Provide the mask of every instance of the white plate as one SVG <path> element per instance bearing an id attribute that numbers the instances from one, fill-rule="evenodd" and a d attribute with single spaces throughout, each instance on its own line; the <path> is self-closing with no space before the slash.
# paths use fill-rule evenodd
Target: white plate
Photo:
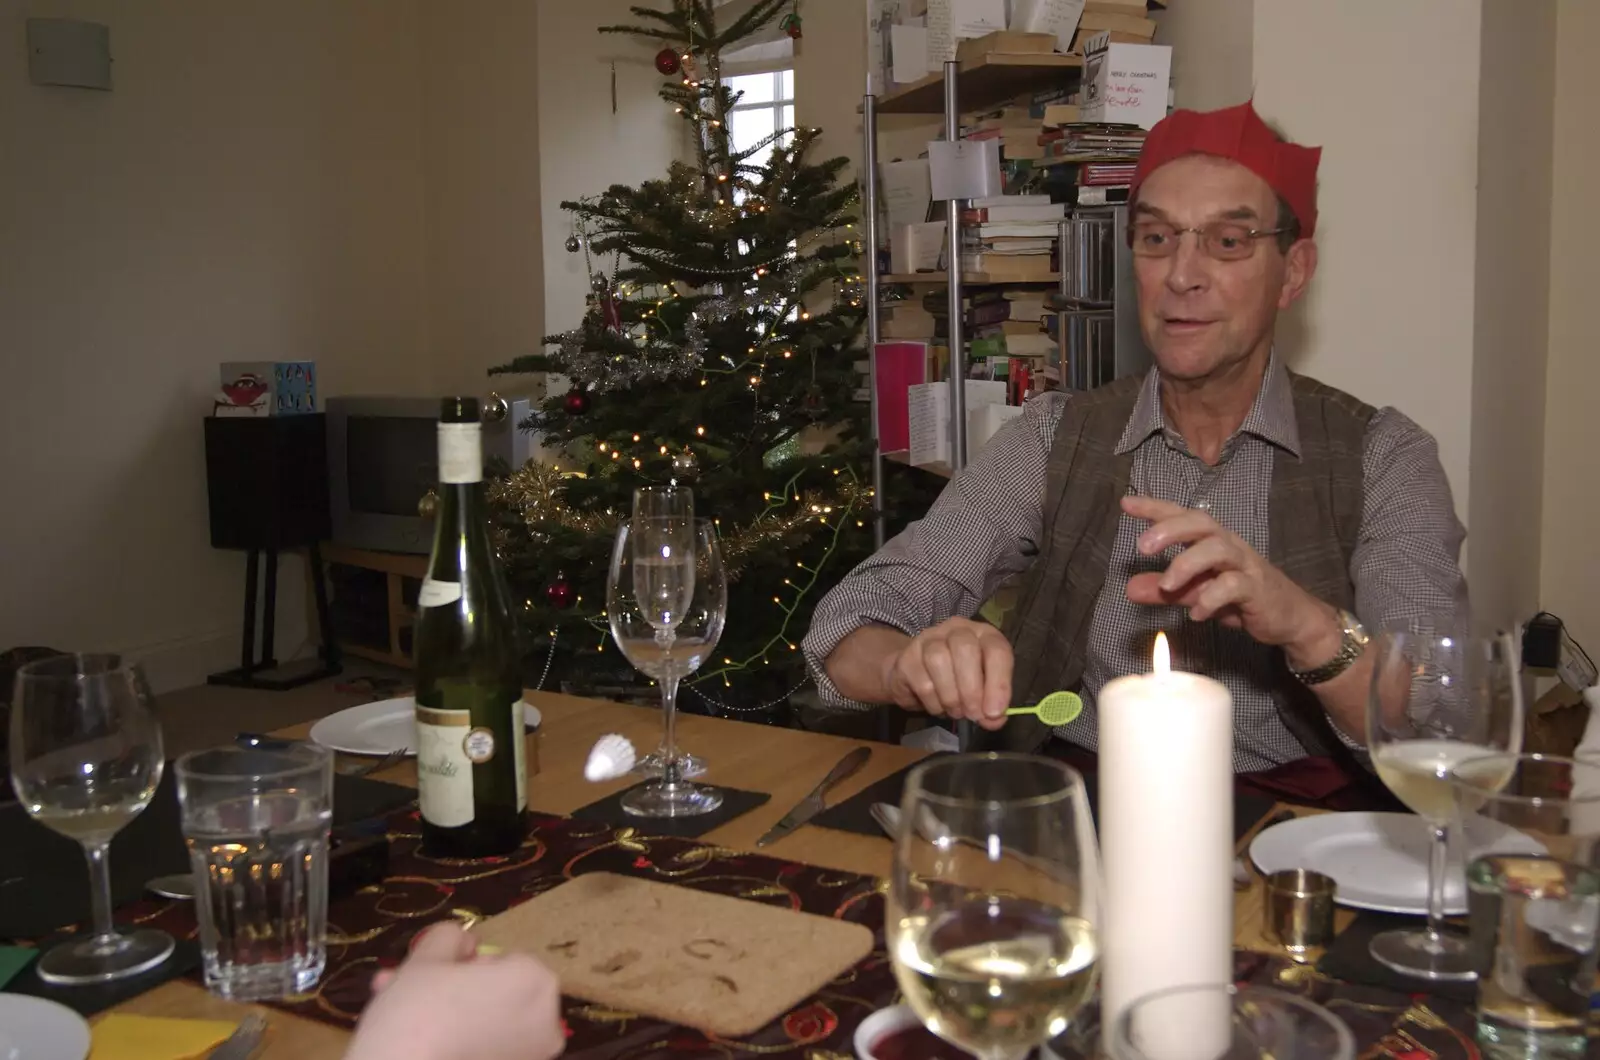
<path id="1" fill-rule="evenodd" d="M 365 703 L 328 716 L 315 723 L 310 732 L 311 739 L 320 745 L 345 753 L 379 756 L 402 750 L 408 754 L 415 754 L 410 745 L 414 732 L 415 699 L 411 695 L 387 700 Z M 524 721 L 529 729 L 541 724 L 542 716 L 537 707 L 524 701 Z"/>
<path id="2" fill-rule="evenodd" d="M 89 1026 L 82 1017 L 60 1003 L 24 995 L 0 993 L 0 1060 L 83 1060 L 88 1054 L 91 1042 Z"/>
<path id="3" fill-rule="evenodd" d="M 1263 874 L 1295 868 L 1310 869 L 1332 877 L 1337 883 L 1336 902 L 1350 907 L 1402 914 L 1427 915 L 1428 861 L 1433 831 L 1418 815 L 1395 813 L 1348 812 L 1303 816 L 1260 832 L 1250 846 L 1251 857 Z M 1462 915 L 1467 912 L 1463 859 L 1453 856 L 1446 874 L 1444 894 L 1446 915 Z M 1508 841 L 1503 833 L 1494 837 L 1497 848 L 1537 854 L 1545 851 L 1532 837 L 1516 835 Z M 1491 836 L 1473 833 L 1466 837 L 1465 849 L 1477 848 Z M 1473 828 L 1501 827 L 1479 819 Z"/>

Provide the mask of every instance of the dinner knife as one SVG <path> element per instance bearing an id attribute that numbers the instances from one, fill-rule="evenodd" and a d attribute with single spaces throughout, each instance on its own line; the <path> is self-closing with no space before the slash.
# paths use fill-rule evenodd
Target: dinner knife
<path id="1" fill-rule="evenodd" d="M 253 1055 L 260 1045 L 267 1028 L 267 1021 L 257 1013 L 251 1013 L 244 1018 L 229 1037 L 208 1055 L 207 1060 L 246 1060 Z"/>
<path id="2" fill-rule="evenodd" d="M 785 837 L 810 820 L 825 808 L 824 796 L 828 790 L 857 772 L 870 759 L 871 747 L 861 746 L 846 754 L 817 786 L 814 790 L 792 809 L 770 830 L 757 841 L 757 847 L 764 847 Z"/>

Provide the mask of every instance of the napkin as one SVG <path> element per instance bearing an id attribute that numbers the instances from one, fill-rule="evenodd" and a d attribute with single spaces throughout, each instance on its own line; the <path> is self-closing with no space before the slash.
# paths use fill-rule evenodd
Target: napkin
<path id="1" fill-rule="evenodd" d="M 237 1028 L 233 1021 L 161 1018 L 112 1013 L 92 1026 L 92 1041 L 89 1060 L 189 1060 L 203 1056 L 223 1042 Z"/>
<path id="2" fill-rule="evenodd" d="M 0 989 L 4 988 L 6 984 L 25 968 L 38 952 L 35 948 L 7 946 L 0 946 Z"/>

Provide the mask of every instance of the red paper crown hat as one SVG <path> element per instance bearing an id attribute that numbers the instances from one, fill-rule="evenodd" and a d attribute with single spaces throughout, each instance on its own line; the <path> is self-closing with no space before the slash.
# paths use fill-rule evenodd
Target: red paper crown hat
<path id="1" fill-rule="evenodd" d="M 1317 223 L 1316 177 L 1322 149 L 1285 142 L 1260 118 L 1250 101 L 1236 106 L 1208 112 L 1177 110 L 1156 124 L 1144 141 L 1131 187 L 1130 200 L 1136 200 L 1140 186 L 1151 173 L 1169 162 L 1189 154 L 1206 154 L 1238 162 L 1262 178 L 1294 211 L 1303 238 L 1312 237 Z"/>

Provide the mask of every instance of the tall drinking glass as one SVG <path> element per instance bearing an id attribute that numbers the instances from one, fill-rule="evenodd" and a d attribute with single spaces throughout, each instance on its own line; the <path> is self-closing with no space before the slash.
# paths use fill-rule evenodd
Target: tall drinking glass
<path id="1" fill-rule="evenodd" d="M 1595 992 L 1600 912 L 1600 762 L 1531 754 L 1490 756 L 1462 761 L 1454 770 L 1456 798 L 1470 859 L 1467 872 L 1470 945 L 1478 977 L 1477 1032 L 1484 1054 L 1496 1060 L 1520 1060 L 1530 1057 L 1576 1060 L 1585 1055 L 1591 998 Z M 1507 778 L 1501 791 L 1485 792 L 1477 781 L 1483 774 Z"/>
<path id="2" fill-rule="evenodd" d="M 1428 917 L 1425 928 L 1392 930 L 1376 934 L 1369 945 L 1373 958 L 1398 972 L 1430 980 L 1471 980 L 1475 974 L 1465 938 L 1444 930 L 1444 891 L 1449 829 L 1455 810 L 1450 769 L 1493 751 L 1520 751 L 1524 710 L 1516 650 L 1509 638 L 1423 633 L 1390 633 L 1379 638 L 1367 710 L 1368 747 L 1378 776 L 1400 800 L 1426 820 L 1433 834 L 1429 865 Z M 1507 777 L 1482 764 L 1469 767 L 1483 771 L 1472 779 L 1484 790 L 1496 790 Z"/>
<path id="3" fill-rule="evenodd" d="M 907 1000 L 931 1032 L 985 1060 L 1016 1060 L 1064 1031 L 1094 991 L 1098 969 L 1099 879 L 1098 850 L 1082 776 L 1068 766 L 1050 759 L 1013 754 L 945 756 L 918 766 L 907 779 L 894 855 L 886 919 L 888 948 L 897 981 Z"/>
<path id="4" fill-rule="evenodd" d="M 144 810 L 156 792 L 163 769 L 162 733 L 153 711 L 153 698 L 142 673 L 113 655 L 65 655 L 29 664 L 17 671 L 9 741 L 13 788 L 26 811 L 33 819 L 82 844 L 89 864 L 93 931 L 86 938 L 54 947 L 39 960 L 36 973 L 47 983 L 70 984 L 102 982 L 134 975 L 160 964 L 174 951 L 174 939 L 159 930 L 114 928 L 107 853 L 113 835 Z"/>
<path id="5" fill-rule="evenodd" d="M 333 754 L 324 747 L 302 742 L 278 751 L 224 747 L 187 754 L 175 763 L 183 829 L 194 876 L 196 913 L 199 920 L 204 980 L 211 992 L 235 1000 L 268 1000 L 305 992 L 318 981 L 325 965 L 329 835 L 332 815 Z"/>
<path id="6" fill-rule="evenodd" d="M 695 519 L 693 491 L 687 487 L 669 486 L 654 486 L 635 490 L 633 501 L 633 516 L 639 518 L 659 518 L 689 520 Z M 663 774 L 667 755 L 665 745 L 640 758 L 633 769 L 635 773 L 648 777 L 658 777 Z M 676 758 L 679 778 L 692 778 L 704 774 L 706 766 L 703 758 L 676 747 L 672 756 Z"/>
<path id="7" fill-rule="evenodd" d="M 1354 1037 L 1346 1024 L 1326 1009 L 1305 998 L 1277 990 L 1249 986 L 1215 985 L 1182 987 L 1153 994 L 1133 1002 L 1124 1011 L 1112 1033 L 1109 1047 L 1111 1060 L 1354 1060 Z M 1228 1015 L 1220 1024 L 1226 1027 L 1225 1041 L 1201 1041 L 1195 1036 L 1190 1018 L 1197 1010 L 1216 1008 Z"/>
<path id="8" fill-rule="evenodd" d="M 679 817 L 710 812 L 722 804 L 722 793 L 689 783 L 682 773 L 676 749 L 676 696 L 682 678 L 698 669 L 715 648 L 723 628 L 727 603 L 726 580 L 714 525 L 708 520 L 637 518 L 619 525 L 608 582 L 607 612 L 614 641 L 631 664 L 657 682 L 661 691 L 663 714 L 663 771 L 659 778 L 627 793 L 621 803 L 628 813 L 646 817 Z"/>

